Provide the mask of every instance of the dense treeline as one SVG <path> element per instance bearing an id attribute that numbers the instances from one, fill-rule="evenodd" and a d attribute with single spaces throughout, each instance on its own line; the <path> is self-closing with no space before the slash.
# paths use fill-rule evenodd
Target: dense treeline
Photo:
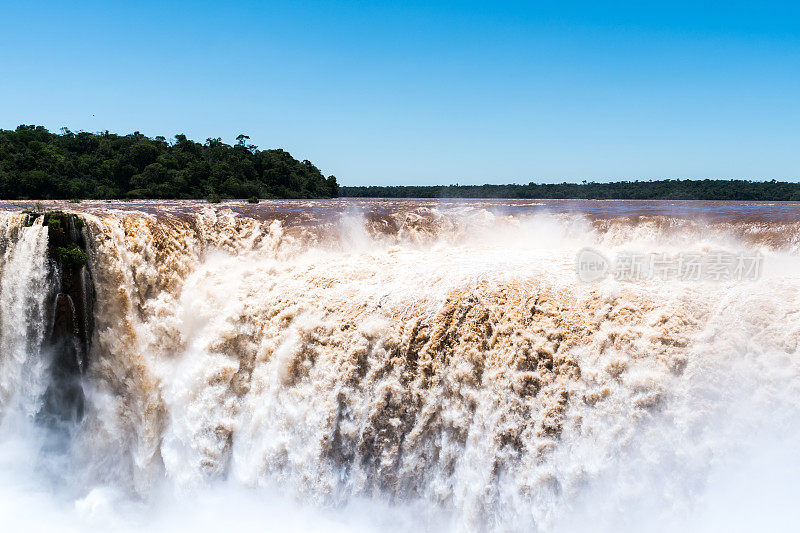
<path id="1" fill-rule="evenodd" d="M 169 142 L 163 137 L 149 138 L 137 132 L 127 135 L 104 133 L 71 132 L 63 127 L 60 134 L 51 133 L 43 127 L 22 125 L 14 130 L 0 130 L 0 199 L 137 198 L 322 198 L 338 196 L 338 185 L 334 176 L 325 177 L 310 161 L 298 161 L 284 150 L 258 150 L 256 146 L 247 144 L 248 136 L 240 135 L 233 146 L 224 143 L 219 139 L 209 139 L 203 144 L 187 139 L 185 135 L 176 135 L 174 141 Z"/>
<path id="2" fill-rule="evenodd" d="M 593 182 L 552 184 L 496 185 L 400 186 L 340 187 L 339 194 L 344 197 L 434 198 L 525 198 L 548 199 L 636 199 L 713 200 L 753 200 L 776 201 L 787 200 L 800 201 L 800 183 L 770 181 L 765 182 L 742 180 L 669 180 L 597 183 Z"/>

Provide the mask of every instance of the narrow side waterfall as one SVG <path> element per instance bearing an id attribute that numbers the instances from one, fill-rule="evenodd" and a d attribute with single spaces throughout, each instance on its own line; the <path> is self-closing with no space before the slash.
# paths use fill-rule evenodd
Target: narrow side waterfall
<path id="1" fill-rule="evenodd" d="M 1 213 L 0 272 L 0 512 L 19 528 L 75 530 L 276 529 L 314 530 L 583 531 L 761 528 L 793 519 L 800 463 L 792 456 L 800 441 L 800 228 L 792 222 L 698 221 L 662 216 L 592 218 L 574 213 L 511 213 L 471 206 L 404 206 L 385 212 L 344 208 L 332 213 L 280 203 L 246 213 L 204 206 L 94 207 L 50 218 Z M 716 251 L 763 258 L 763 272 L 749 280 L 603 279 L 584 284 L 576 274 L 576 255 L 589 248 L 609 258 L 621 253 L 709 254 Z M 35 511 L 45 507 L 52 524 Z"/>
<path id="2" fill-rule="evenodd" d="M 25 226 L 25 215 L 4 215 L 0 221 L 3 230 L 0 239 L 0 340 L 0 415 L 4 421 L 11 415 L 34 417 L 41 407 L 41 399 L 47 384 L 46 373 L 48 365 L 42 352 L 47 326 L 47 297 L 51 290 L 51 273 L 48 267 L 48 231 L 40 220 L 28 227 Z"/>

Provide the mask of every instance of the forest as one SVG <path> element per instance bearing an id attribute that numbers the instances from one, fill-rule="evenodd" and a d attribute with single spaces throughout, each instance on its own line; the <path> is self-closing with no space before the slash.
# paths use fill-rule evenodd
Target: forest
<path id="1" fill-rule="evenodd" d="M 179 134 L 170 140 L 160 136 L 150 138 L 138 132 L 126 134 L 75 132 L 63 127 L 59 133 L 52 133 L 42 126 L 22 125 L 13 130 L 0 130 L 0 199 L 208 199 L 214 201 L 229 198 L 267 199 L 282 198 L 380 197 L 393 198 L 530 198 L 553 199 L 631 199 L 800 201 L 800 183 L 780 181 L 732 180 L 664 180 L 536 184 L 416 186 L 339 186 L 335 176 L 326 176 L 308 160 L 299 161 L 282 149 L 259 150 L 244 134 L 238 136 L 234 145 L 225 144 L 218 138 L 209 138 L 202 144 Z"/>
<path id="2" fill-rule="evenodd" d="M 225 144 L 218 138 L 210 138 L 201 144 L 179 134 L 169 141 L 164 137 L 150 138 L 138 132 L 127 134 L 73 132 L 64 127 L 59 134 L 50 132 L 44 126 L 22 125 L 13 130 L 0 130 L 0 199 L 123 199 L 127 198 L 160 199 L 188 199 L 207 198 L 213 201 L 226 198 L 328 198 L 338 196 L 338 185 L 335 176 L 326 177 L 309 160 L 299 161 L 282 149 L 260 150 L 248 142 L 249 136 L 239 134 L 236 145 Z"/>
<path id="3" fill-rule="evenodd" d="M 504 185 L 397 186 L 340 187 L 339 196 L 346 197 L 427 198 L 525 198 L 548 199 L 654 199 L 677 200 L 740 200 L 763 201 L 800 201 L 800 183 L 776 181 L 726 180 L 688 180 L 623 181 L 602 183 L 594 182 L 545 184 L 529 183 L 525 185 L 510 184 Z"/>

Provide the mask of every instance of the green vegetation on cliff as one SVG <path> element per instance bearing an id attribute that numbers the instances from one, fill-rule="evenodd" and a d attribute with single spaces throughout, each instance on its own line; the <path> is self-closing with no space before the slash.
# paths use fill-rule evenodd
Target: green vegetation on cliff
<path id="1" fill-rule="evenodd" d="M 58 257 L 63 267 L 69 269 L 78 270 L 87 264 L 87 257 L 86 253 L 82 251 L 78 245 L 74 243 L 71 243 L 66 246 L 58 247 L 57 249 Z"/>
<path id="2" fill-rule="evenodd" d="M 800 201 L 800 183 L 770 181 L 766 182 L 739 180 L 670 180 L 597 183 L 593 182 L 552 184 L 498 185 L 400 186 L 340 187 L 341 197 L 434 198 L 524 198 L 547 199 L 646 199 L 705 200 Z"/>
<path id="3" fill-rule="evenodd" d="M 177 135 L 170 143 L 163 137 L 149 138 L 137 132 L 126 135 L 103 133 L 72 132 L 63 127 L 60 134 L 51 133 L 42 126 L 22 125 L 13 130 L 0 130 L 0 199 L 159 198 L 325 198 L 338 196 L 338 185 L 334 176 L 325 177 L 310 161 L 297 161 L 285 150 L 261 150 L 247 143 L 248 137 L 241 134 L 233 146 L 224 143 L 219 139 L 209 139 L 203 144 L 187 139 L 185 135 Z"/>

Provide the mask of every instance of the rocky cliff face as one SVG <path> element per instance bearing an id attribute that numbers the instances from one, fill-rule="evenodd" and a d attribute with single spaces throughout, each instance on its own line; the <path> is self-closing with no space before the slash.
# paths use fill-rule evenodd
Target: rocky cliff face
<path id="1" fill-rule="evenodd" d="M 48 321 L 43 342 L 43 353 L 50 355 L 50 380 L 45 395 L 42 409 L 39 414 L 40 419 L 51 425 L 78 421 L 83 417 L 84 397 L 81 380 L 88 363 L 93 326 L 94 290 L 87 264 L 86 243 L 83 233 L 84 221 L 77 215 L 56 211 L 41 213 L 26 213 L 25 225 L 31 226 L 41 218 L 41 225 L 47 228 L 47 253 L 50 281 L 50 288 L 45 303 Z"/>

